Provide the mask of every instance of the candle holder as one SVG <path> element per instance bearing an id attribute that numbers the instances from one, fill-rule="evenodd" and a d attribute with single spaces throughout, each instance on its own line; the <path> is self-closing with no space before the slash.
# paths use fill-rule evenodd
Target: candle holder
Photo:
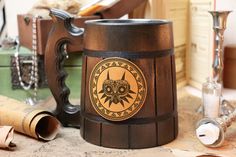
<path id="1" fill-rule="evenodd" d="M 221 83 L 222 85 L 222 74 L 224 65 L 223 64 L 223 48 L 224 36 L 224 32 L 226 28 L 226 24 L 228 15 L 231 11 L 209 11 L 213 18 L 213 29 L 215 34 L 214 51 L 214 57 L 212 66 L 213 70 L 213 78 L 217 80 L 217 82 Z"/>
<path id="2" fill-rule="evenodd" d="M 210 11 L 208 12 L 212 15 L 213 21 L 213 28 L 215 36 L 214 39 L 214 55 L 212 67 L 213 69 L 213 79 L 217 81 L 223 87 L 222 83 L 224 63 L 223 65 L 223 48 L 224 36 L 224 32 L 226 28 L 227 18 L 229 14 L 232 11 Z M 233 112 L 234 108 L 230 103 L 230 102 L 224 99 L 223 100 L 222 92 L 221 94 L 221 98 L 220 103 L 221 101 L 220 111 L 220 115 L 227 115 Z"/>
<path id="3" fill-rule="evenodd" d="M 224 32 L 226 28 L 227 17 L 231 11 L 209 11 L 213 18 L 213 29 L 215 34 L 214 49 L 214 55 L 212 67 L 213 69 L 213 81 L 208 82 L 203 85 L 203 91 L 202 89 L 203 97 L 203 105 L 201 106 L 208 107 L 205 111 L 212 111 L 206 115 L 204 110 L 204 118 L 199 121 L 197 125 L 196 132 L 197 137 L 203 145 L 210 147 L 217 147 L 221 146 L 224 141 L 226 129 L 230 126 L 232 122 L 236 120 L 236 109 L 231 105 L 229 101 L 225 100 L 222 95 L 222 91 L 217 89 L 215 85 L 216 85 L 216 81 L 222 88 L 222 76 L 224 64 L 223 63 L 223 50 Z M 220 114 L 215 113 L 218 111 L 215 107 L 219 107 L 216 102 L 220 99 Z M 211 97 L 208 97 L 210 90 Z M 222 117 L 220 118 L 216 115 L 221 115 Z M 220 91 L 220 95 L 216 94 L 219 91 Z M 206 99 L 206 95 L 208 96 Z"/>
<path id="4" fill-rule="evenodd" d="M 231 126 L 232 122 L 236 120 L 236 110 L 235 110 L 227 116 L 223 116 L 220 118 L 205 118 L 199 121 L 196 128 L 196 134 L 200 142 L 204 145 L 208 147 L 218 147 L 222 145 L 224 141 L 225 137 L 225 133 L 228 127 Z"/>

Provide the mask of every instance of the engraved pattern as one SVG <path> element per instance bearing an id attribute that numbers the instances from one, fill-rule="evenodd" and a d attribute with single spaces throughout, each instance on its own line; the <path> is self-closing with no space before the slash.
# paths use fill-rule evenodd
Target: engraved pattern
<path id="1" fill-rule="evenodd" d="M 139 68 L 133 63 L 128 60 L 116 57 L 112 57 L 104 60 L 98 63 L 94 68 L 90 76 L 90 83 L 89 92 L 91 101 L 93 106 L 97 113 L 106 119 L 113 121 L 121 121 L 129 118 L 136 114 L 142 107 L 146 98 L 147 91 L 147 87 L 145 78 L 143 74 Z"/>
<path id="2" fill-rule="evenodd" d="M 124 108 L 124 101 L 128 102 L 129 104 L 129 100 L 127 98 L 133 99 L 134 98 L 130 95 L 132 94 L 136 94 L 130 88 L 130 84 L 125 79 L 125 72 L 123 75 L 121 79 L 122 80 L 111 80 L 109 74 L 109 70 L 107 73 L 107 79 L 103 82 L 102 89 L 99 93 L 101 93 L 103 94 L 101 98 L 101 99 L 105 98 L 104 104 L 105 103 L 108 101 L 109 101 L 109 107 L 110 107 L 112 103 L 116 104 L 120 103 Z"/>

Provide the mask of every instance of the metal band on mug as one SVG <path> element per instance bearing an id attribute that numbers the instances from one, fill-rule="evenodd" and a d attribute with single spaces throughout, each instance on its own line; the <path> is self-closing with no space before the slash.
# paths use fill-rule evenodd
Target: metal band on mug
<path id="1" fill-rule="evenodd" d="M 100 57 L 104 58 L 113 57 L 130 58 L 148 58 L 159 57 L 163 57 L 171 55 L 175 54 L 174 53 L 173 49 L 169 49 L 157 51 L 148 51 L 138 52 L 120 51 L 97 51 L 89 50 L 85 49 L 83 55 L 90 57 Z"/>

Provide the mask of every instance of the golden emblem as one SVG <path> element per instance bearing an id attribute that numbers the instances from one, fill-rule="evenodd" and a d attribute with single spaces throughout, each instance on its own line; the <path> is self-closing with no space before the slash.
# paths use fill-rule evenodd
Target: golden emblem
<path id="1" fill-rule="evenodd" d="M 90 99 L 94 108 L 99 115 L 106 119 L 113 121 L 120 121 L 128 119 L 134 115 L 140 110 L 143 105 L 146 98 L 147 91 L 147 87 L 145 78 L 143 74 L 139 68 L 133 63 L 126 59 L 115 57 L 105 59 L 99 62 L 94 68 L 90 76 L 89 85 L 89 89 Z"/>

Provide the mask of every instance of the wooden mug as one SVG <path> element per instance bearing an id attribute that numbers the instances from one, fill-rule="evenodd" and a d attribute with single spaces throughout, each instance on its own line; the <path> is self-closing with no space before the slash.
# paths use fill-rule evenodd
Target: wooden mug
<path id="1" fill-rule="evenodd" d="M 64 126 L 73 126 L 80 127 L 81 136 L 88 142 L 101 146 L 117 148 L 142 148 L 158 146 L 168 143 L 176 138 L 178 130 L 178 122 L 176 92 L 175 61 L 173 47 L 173 41 L 172 22 L 164 20 L 130 19 L 113 19 L 91 20 L 85 22 L 85 29 L 79 28 L 70 23 L 73 19 L 70 15 L 63 11 L 52 9 L 51 15 L 55 23 L 48 40 L 45 57 L 46 73 L 50 89 L 57 103 L 55 114 Z M 63 68 L 63 62 L 66 55 L 62 48 L 64 44 L 76 47 L 77 46 L 83 44 L 82 84 L 81 91 L 81 104 L 80 108 L 70 104 L 68 97 L 70 92 L 65 83 L 66 74 Z"/>

